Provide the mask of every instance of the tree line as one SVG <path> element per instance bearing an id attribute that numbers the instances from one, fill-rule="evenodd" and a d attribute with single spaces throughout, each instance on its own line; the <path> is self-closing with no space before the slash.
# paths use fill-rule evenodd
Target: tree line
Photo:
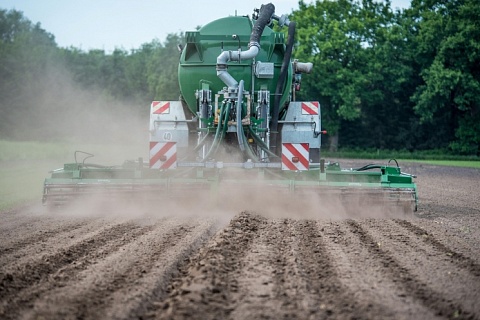
<path id="1" fill-rule="evenodd" d="M 298 36 L 297 58 L 314 62 L 314 74 L 303 78 L 303 98 L 318 97 L 322 105 L 324 124 L 331 131 L 333 139 L 331 147 L 340 146 L 413 150 L 424 149 L 444 149 L 459 154 L 480 154 L 480 27 L 480 3 L 476 0 L 413 0 L 407 10 L 392 10 L 390 2 L 341 0 L 333 1 L 316 1 L 313 5 L 299 1 L 299 10 L 293 12 L 292 20 L 297 22 Z"/>
<path id="2" fill-rule="evenodd" d="M 480 26 L 480 5 L 477 0 L 413 0 L 409 9 L 393 10 L 389 1 L 379 2 L 372 0 L 318 0 L 312 3 L 298 2 L 298 9 L 291 13 L 290 20 L 296 22 L 296 43 L 293 58 L 314 63 L 312 74 L 303 76 L 299 99 L 321 101 L 323 128 L 329 132 L 328 144 L 330 148 L 362 148 L 416 150 L 440 149 L 457 154 L 480 155 Z M 171 34 L 163 41 L 153 40 L 134 50 L 115 49 L 111 54 L 101 50 L 84 51 L 74 47 L 61 48 L 56 45 L 54 36 L 30 21 L 20 11 L 0 9 L 0 139 L 31 139 L 44 140 L 57 138 L 76 123 L 80 129 L 89 118 L 101 113 L 109 115 L 110 110 L 149 115 L 146 107 L 154 99 L 177 100 L 180 93 L 177 80 L 178 45 L 183 43 L 183 34 Z"/>

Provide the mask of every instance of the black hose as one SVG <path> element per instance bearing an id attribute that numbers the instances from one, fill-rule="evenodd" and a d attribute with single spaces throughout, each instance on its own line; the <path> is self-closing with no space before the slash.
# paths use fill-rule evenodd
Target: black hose
<path id="1" fill-rule="evenodd" d="M 202 161 L 203 162 L 207 161 L 210 156 L 216 148 L 216 146 L 219 142 L 221 140 L 222 130 L 223 132 L 222 123 L 222 118 L 226 112 L 226 107 L 225 103 L 223 103 L 220 109 L 220 111 L 218 119 L 218 123 L 215 135 L 211 146 L 205 157 Z"/>
<path id="2" fill-rule="evenodd" d="M 369 164 L 367 165 L 366 165 L 360 168 L 353 169 L 353 171 L 364 171 L 374 169 L 378 169 L 382 168 L 382 166 L 373 164 Z"/>
<path id="3" fill-rule="evenodd" d="M 272 112 L 272 122 L 270 128 L 272 132 L 272 145 L 275 146 L 277 145 L 277 134 L 281 99 L 283 95 L 283 90 L 288 73 L 288 69 L 290 65 L 290 62 L 293 49 L 295 34 L 295 30 L 296 26 L 294 21 L 289 23 L 286 51 L 282 64 L 279 77 L 277 84 L 274 98 L 274 102 Z"/>
<path id="4" fill-rule="evenodd" d="M 296 27 L 295 22 L 290 22 L 288 30 L 288 34 L 286 50 L 285 55 L 283 60 L 279 77 L 276 88 L 272 113 L 272 125 L 271 127 L 273 131 L 276 131 L 278 127 L 279 114 L 280 106 L 280 101 L 282 96 L 283 90 L 285 84 L 285 80 L 287 76 L 294 44 L 295 30 Z"/>
<path id="5" fill-rule="evenodd" d="M 278 156 L 268 149 L 268 147 L 262 139 L 256 134 L 251 126 L 249 126 L 249 131 L 252 136 L 257 144 L 258 144 L 260 148 L 264 150 L 269 156 L 276 158 L 278 158 Z"/>
<path id="6" fill-rule="evenodd" d="M 258 17 L 252 29 L 252 32 L 250 37 L 250 41 L 249 45 L 257 44 L 257 46 L 260 42 L 260 38 L 264 30 L 265 26 L 267 26 L 270 22 L 271 18 L 273 15 L 275 10 L 275 6 L 271 3 L 267 4 L 260 7 L 260 9 Z"/>
<path id="7" fill-rule="evenodd" d="M 228 129 L 228 121 L 229 113 L 227 109 L 225 109 L 224 115 L 224 119 L 223 123 L 220 123 L 219 121 L 219 127 L 221 124 L 222 129 L 221 130 L 221 135 L 217 143 L 213 152 L 213 156 L 214 155 L 216 154 L 219 147 L 225 136 L 226 132 Z M 228 104 L 227 107 L 229 106 Z M 221 120 L 220 118 L 219 120 Z"/>
<path id="8" fill-rule="evenodd" d="M 388 161 L 388 165 L 390 165 L 390 162 L 393 161 L 396 163 L 397 169 L 399 166 L 399 165 L 396 159 L 391 159 Z"/>

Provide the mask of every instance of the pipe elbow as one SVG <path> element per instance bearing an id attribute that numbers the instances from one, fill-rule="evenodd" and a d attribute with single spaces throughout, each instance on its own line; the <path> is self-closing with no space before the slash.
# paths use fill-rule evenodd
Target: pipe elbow
<path id="1" fill-rule="evenodd" d="M 310 62 L 305 63 L 301 62 L 295 61 L 295 73 L 304 73 L 308 74 L 312 71 L 313 67 L 313 64 Z"/>
<path id="2" fill-rule="evenodd" d="M 239 57 L 244 60 L 251 59 L 257 56 L 259 51 L 259 44 L 257 43 L 256 45 L 252 45 L 247 51 L 240 52 Z"/>
<path id="3" fill-rule="evenodd" d="M 228 86 L 226 87 L 237 88 L 238 86 L 238 82 L 230 75 L 226 69 L 224 70 L 218 70 L 218 67 L 217 69 L 217 75 L 222 81 L 224 83 Z"/>
<path id="4" fill-rule="evenodd" d="M 227 72 L 227 63 L 230 61 L 236 61 L 252 59 L 258 55 L 260 48 L 260 38 L 265 28 L 274 14 L 275 8 L 273 4 L 269 3 L 269 4 L 261 6 L 258 19 L 253 26 L 249 44 L 249 49 L 245 51 L 223 51 L 217 58 L 217 76 L 229 87 L 238 87 L 238 82 Z"/>
<path id="5" fill-rule="evenodd" d="M 223 51 L 217 58 L 217 66 L 220 65 L 226 65 L 229 60 L 230 62 L 231 52 L 229 51 Z"/>

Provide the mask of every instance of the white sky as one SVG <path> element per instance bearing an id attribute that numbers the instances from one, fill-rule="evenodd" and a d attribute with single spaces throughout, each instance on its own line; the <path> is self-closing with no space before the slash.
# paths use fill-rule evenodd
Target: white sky
<path id="1" fill-rule="evenodd" d="M 298 0 L 243 0 L 238 1 L 220 0 L 205 0 L 199 1 L 189 0 L 41 0 L 0 0 L 0 9 L 15 9 L 23 12 L 24 16 L 34 23 L 39 22 L 44 30 L 54 35 L 57 43 L 60 47 L 68 47 L 73 46 L 86 51 L 90 49 L 103 49 L 110 52 L 116 48 L 121 48 L 127 50 L 139 48 L 142 44 L 157 39 L 163 42 L 168 34 L 194 30 L 199 26 L 204 25 L 213 20 L 231 15 L 252 15 L 253 8 L 259 8 L 261 4 L 272 2 L 275 6 L 277 15 L 288 14 L 298 8 Z M 405 8 L 409 6 L 411 0 L 391 0 L 392 8 Z"/>

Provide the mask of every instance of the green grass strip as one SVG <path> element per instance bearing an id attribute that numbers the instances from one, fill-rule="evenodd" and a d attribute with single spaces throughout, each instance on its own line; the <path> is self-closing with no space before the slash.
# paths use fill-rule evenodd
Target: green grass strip
<path id="1" fill-rule="evenodd" d="M 411 162 L 427 164 L 429 165 L 448 166 L 460 167 L 475 168 L 480 169 L 480 161 L 466 161 L 444 160 L 419 160 L 403 159 L 399 159 L 398 161 L 403 163 L 407 162 Z"/>

